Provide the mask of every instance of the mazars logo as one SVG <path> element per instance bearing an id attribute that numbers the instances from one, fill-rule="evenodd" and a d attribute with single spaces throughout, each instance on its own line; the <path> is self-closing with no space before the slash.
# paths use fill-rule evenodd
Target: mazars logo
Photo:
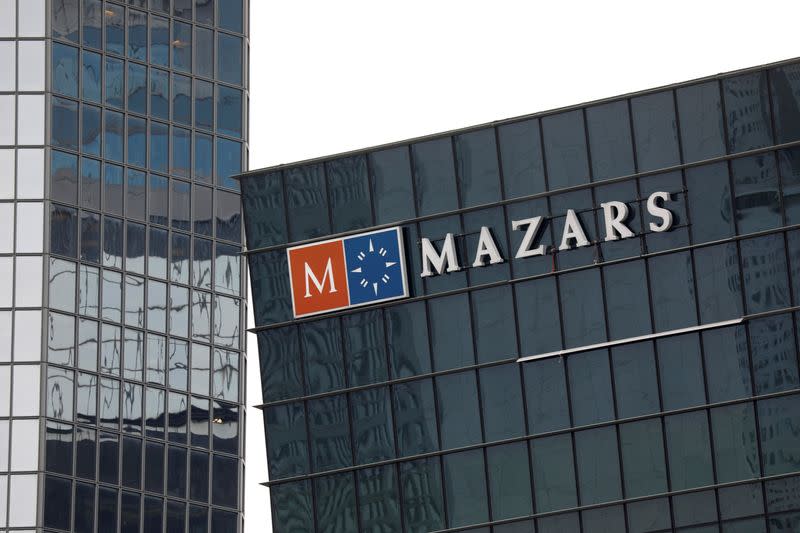
<path id="1" fill-rule="evenodd" d="M 296 318 L 337 310 L 407 297 L 408 291 L 401 229 L 397 227 L 295 247 L 287 249 L 294 314 Z"/>

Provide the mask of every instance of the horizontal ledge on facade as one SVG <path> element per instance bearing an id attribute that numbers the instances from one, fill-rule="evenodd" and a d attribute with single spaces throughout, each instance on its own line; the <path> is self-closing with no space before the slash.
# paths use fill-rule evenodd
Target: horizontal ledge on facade
<path id="1" fill-rule="evenodd" d="M 681 328 L 655 333 L 609 341 L 566 349 L 558 350 L 535 355 L 521 357 L 517 359 L 518 363 L 529 361 L 542 359 L 559 356 L 564 356 L 575 353 L 607 348 L 620 345 L 661 338 L 733 325 L 742 323 L 746 317 L 740 317 L 740 318 L 700 325 Z"/>

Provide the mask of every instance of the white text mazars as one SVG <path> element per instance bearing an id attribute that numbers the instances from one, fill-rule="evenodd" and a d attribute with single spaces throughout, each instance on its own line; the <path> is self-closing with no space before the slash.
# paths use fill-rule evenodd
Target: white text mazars
<path id="1" fill-rule="evenodd" d="M 421 238 L 422 266 L 421 277 L 427 277 L 460 270 L 453 233 L 447 233 L 439 252 L 429 238 Z M 601 204 L 605 229 L 604 241 L 614 241 L 636 236 L 625 224 L 629 214 L 629 205 L 623 202 L 612 201 Z M 524 236 L 513 257 L 522 258 L 545 255 L 545 246 L 541 244 L 535 246 L 542 228 L 543 216 L 535 217 L 512 221 L 511 226 L 513 231 L 524 231 Z M 660 191 L 650 194 L 646 203 L 647 212 L 652 218 L 648 226 L 651 232 L 665 232 L 673 226 L 673 213 L 663 205 L 672 200 L 671 193 Z M 590 243 L 575 211 L 569 208 L 566 213 L 564 226 L 558 251 L 588 246 Z M 497 264 L 505 261 L 488 227 L 481 227 L 472 267 L 480 267 L 490 264 Z"/>

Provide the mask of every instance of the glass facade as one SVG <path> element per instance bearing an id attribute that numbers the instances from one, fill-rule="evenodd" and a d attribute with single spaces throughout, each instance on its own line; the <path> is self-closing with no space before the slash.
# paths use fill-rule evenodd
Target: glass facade
<path id="1" fill-rule="evenodd" d="M 249 265 L 259 348 L 273 521 L 276 533 L 472 531 L 486 533 L 610 531 L 775 532 L 800 528 L 800 380 L 797 361 L 800 336 L 800 130 L 800 63 L 784 62 L 657 90 L 384 147 L 241 175 Z M 293 316 L 286 247 L 396 224 L 404 229 L 410 299 L 299 320 Z M 453 233 L 460 271 L 422 278 L 421 238 L 429 238 L 439 250 L 446 234 Z M 631 239 L 605 241 L 602 202 L 627 203 Z M 515 258 L 526 233 L 511 223 L 541 215 L 543 255 Z M 482 227 L 488 227 L 505 261 L 481 267 L 471 267 Z M 671 230 L 655 232 L 646 200 L 658 191 L 670 194 Z M 571 209 L 587 235 L 588 246 L 559 248 Z"/>
<path id="2" fill-rule="evenodd" d="M 243 515 L 245 346 L 243 331 L 246 309 L 239 184 L 230 177 L 247 168 L 248 10 L 247 0 L 0 0 L 0 213 L 0 531 L 92 532 L 241 532 Z"/>

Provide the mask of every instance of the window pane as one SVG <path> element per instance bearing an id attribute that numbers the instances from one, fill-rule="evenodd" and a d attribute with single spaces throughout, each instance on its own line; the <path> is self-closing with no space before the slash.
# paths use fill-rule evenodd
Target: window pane
<path id="1" fill-rule="evenodd" d="M 648 260 L 652 306 L 656 331 L 666 331 L 696 325 L 697 321 L 697 314 L 695 301 L 694 276 L 690 252 L 680 252 L 672 254 L 653 257 Z"/>
<path id="2" fill-rule="evenodd" d="M 217 84 L 217 132 L 236 137 L 241 137 L 243 128 L 242 123 L 242 112 L 243 103 L 241 90 L 226 87 Z"/>
<path id="3" fill-rule="evenodd" d="M 400 384 L 393 387 L 393 391 L 395 398 L 395 403 L 399 456 L 405 456 L 433 451 L 439 449 L 434 395 L 432 382 L 429 378 Z"/>
<path id="4" fill-rule="evenodd" d="M 732 482 L 756 477 L 760 475 L 759 461 L 757 455 L 757 439 L 754 408 L 752 403 L 745 403 L 723 407 L 711 410 L 711 421 L 714 438 L 714 451 L 717 479 L 720 483 Z"/>
<path id="5" fill-rule="evenodd" d="M 781 225 L 779 189 L 777 171 L 773 152 L 734 160 L 731 163 L 734 186 L 734 197 L 735 213 L 739 234 L 743 234 L 770 229 Z"/>
<path id="6" fill-rule="evenodd" d="M 612 359 L 618 418 L 625 418 L 659 412 L 659 400 L 657 374 L 652 341 L 619 346 L 612 348 Z"/>
<path id="7" fill-rule="evenodd" d="M 559 279 L 565 341 L 565 347 L 584 346 L 607 340 L 606 335 L 605 314 L 602 308 L 603 298 L 599 272 L 596 268 L 563 275 Z"/>
<path id="8" fill-rule="evenodd" d="M 737 318 L 742 315 L 742 308 L 741 287 L 739 279 L 739 264 L 737 251 L 735 243 L 730 243 L 695 250 L 695 268 L 697 279 L 697 289 L 701 323 L 711 323 L 723 320 Z"/>
<path id="9" fill-rule="evenodd" d="M 766 71 L 743 75 L 723 80 L 724 100 L 727 115 L 728 139 L 728 146 L 732 153 L 739 152 L 773 144 L 771 132 L 771 119 Z"/>
<path id="10" fill-rule="evenodd" d="M 238 85 L 242 85 L 242 42 L 241 38 L 222 33 L 218 33 L 218 42 L 217 55 L 218 59 L 217 78 L 221 81 Z"/>
<path id="11" fill-rule="evenodd" d="M 351 393 L 351 406 L 356 460 L 356 464 L 365 464 L 395 457 L 395 450 L 393 432 L 392 410 L 388 387 L 383 387 Z"/>
<path id="12" fill-rule="evenodd" d="M 665 492 L 667 488 L 667 481 L 661 421 L 657 419 L 651 419 L 619 426 L 619 434 L 622 457 L 626 496 L 634 497 Z"/>
<path id="13" fill-rule="evenodd" d="M 485 471 L 483 454 L 481 449 L 443 456 L 445 499 L 447 506 L 448 526 L 455 527 L 488 521 L 488 514 Z"/>
<path id="14" fill-rule="evenodd" d="M 431 346 L 433 351 L 434 365 L 434 370 L 439 371 L 471 365 L 475 362 L 473 349 L 472 334 L 470 325 L 469 302 L 466 293 L 447 297 L 434 299 L 429 301 L 430 324 L 431 330 Z"/>
<path id="15" fill-rule="evenodd" d="M 681 163 L 678 149 L 677 124 L 672 90 L 631 99 L 631 103 L 637 159 L 639 171 L 643 171 L 675 165 Z"/>
<path id="16" fill-rule="evenodd" d="M 597 181 L 609 178 L 627 175 L 634 173 L 633 148 L 630 119 L 627 101 L 623 100 L 586 108 L 586 117 L 592 161 L 593 180 Z"/>
<path id="17" fill-rule="evenodd" d="M 581 505 L 601 503 L 622 498 L 621 489 L 619 459 L 617 449 L 617 434 L 613 426 L 583 431 L 575 433 L 575 443 L 577 462 L 580 497 Z"/>
<path id="18" fill-rule="evenodd" d="M 589 182 L 589 173 L 585 131 L 582 111 L 577 110 L 544 117 L 541 121 L 543 132 L 545 154 L 547 165 L 549 190 L 554 190 Z"/>
<path id="19" fill-rule="evenodd" d="M 713 476 L 711 462 L 710 440 L 708 432 L 708 423 L 706 411 L 698 411 L 668 417 L 665 419 L 666 435 L 672 490 L 680 490 L 713 484 Z"/>
<path id="20" fill-rule="evenodd" d="M 531 449 L 535 492 L 536 512 L 541 513 L 576 506 L 577 502 L 575 473 L 573 459 L 571 435 L 565 434 L 531 441 Z"/>
<path id="21" fill-rule="evenodd" d="M 455 138 L 457 174 L 460 186 L 461 199 L 463 208 L 492 202 L 500 200 L 500 188 L 498 160 L 498 153 L 495 141 L 495 133 L 493 127 L 460 135 Z"/>
<path id="22" fill-rule="evenodd" d="M 320 471 L 349 466 L 352 464 L 350 436 L 347 402 L 345 396 L 341 395 L 312 400 L 308 402 L 309 425 L 312 444 L 312 458 L 315 471 Z"/>
<path id="23" fill-rule="evenodd" d="M 452 142 L 450 138 L 444 138 L 416 144 L 412 146 L 412 156 L 417 198 L 418 214 L 425 215 L 457 208 L 457 199 L 455 173 L 453 163 L 453 153 Z"/>
<path id="24" fill-rule="evenodd" d="M 682 147 L 685 162 L 697 161 L 725 155 L 725 143 L 722 111 L 721 106 L 721 92 L 718 82 L 714 81 L 682 88 L 676 91 L 679 112 Z"/>
<path id="25" fill-rule="evenodd" d="M 480 409 L 478 403 L 478 394 L 475 374 L 472 370 L 464 372 L 436 377 L 436 383 L 439 419 L 441 425 L 442 449 L 456 448 L 481 442 Z"/>
<path id="26" fill-rule="evenodd" d="M 702 362 L 700 356 L 699 337 L 695 334 L 689 334 L 659 339 L 656 344 L 658 356 L 659 373 L 661 382 L 663 407 L 664 410 L 678 409 L 705 403 L 705 397 Z"/>
<path id="27" fill-rule="evenodd" d="M 650 304 L 647 291 L 647 277 L 644 261 L 639 260 L 606 267 L 603 272 L 609 332 L 611 339 L 634 337 L 652 332 L 650 312 Z"/>
<path id="28" fill-rule="evenodd" d="M 544 191 L 545 187 L 544 169 L 538 120 L 526 120 L 498 127 L 499 149 L 502 163 L 505 197 L 510 198 L 522 196 Z"/>
<path id="29" fill-rule="evenodd" d="M 371 170 L 372 188 L 372 195 L 375 206 L 376 223 L 380 224 L 413 218 L 415 213 L 408 147 L 400 147 L 369 154 L 369 165 Z"/>

